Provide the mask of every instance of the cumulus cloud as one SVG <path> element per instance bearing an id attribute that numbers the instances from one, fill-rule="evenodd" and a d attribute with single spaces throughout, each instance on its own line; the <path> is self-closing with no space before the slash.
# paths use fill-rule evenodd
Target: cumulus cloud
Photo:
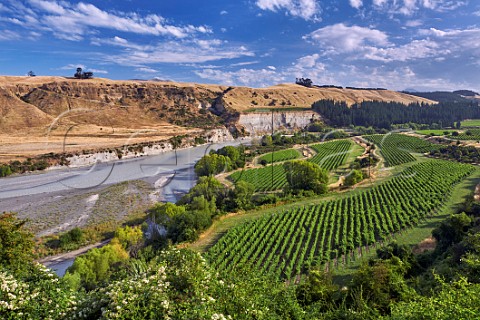
<path id="1" fill-rule="evenodd" d="M 21 24 L 25 27 L 46 32 L 51 32 L 57 38 L 75 41 L 82 40 L 85 35 L 93 32 L 97 29 L 107 29 L 130 33 L 157 36 L 165 36 L 177 38 L 184 38 L 196 34 L 203 34 L 213 32 L 208 26 L 195 26 L 191 25 L 177 26 L 167 23 L 163 17 L 153 14 L 143 16 L 133 12 L 122 12 L 106 11 L 99 8 L 92 4 L 83 2 L 75 3 L 64 1 L 28 0 L 25 5 L 18 2 L 11 2 L 7 5 L 2 5 L 3 10 L 8 10 L 15 14 L 13 23 Z"/>
<path id="2" fill-rule="evenodd" d="M 298 17 L 302 18 L 306 20 L 310 20 L 319 21 L 320 19 L 321 8 L 319 3 L 315 0 L 257 0 L 256 5 L 261 9 L 275 12 L 280 11 L 284 11 L 291 16 Z"/>
<path id="3" fill-rule="evenodd" d="M 388 43 L 388 38 L 387 34 L 381 31 L 358 26 L 348 26 L 342 23 L 332 25 L 321 28 L 305 36 L 304 39 L 311 41 L 320 45 L 330 51 L 338 53 L 345 52 L 351 52 L 362 48 L 368 44 L 387 45 Z"/>
<path id="4" fill-rule="evenodd" d="M 273 83 L 278 83 L 284 81 L 285 77 L 272 70 L 264 69 L 242 69 L 235 71 L 225 71 L 217 69 L 206 69 L 194 71 L 201 78 L 216 81 L 223 84 L 232 85 L 241 85 L 259 87 L 267 86 Z"/>
<path id="5" fill-rule="evenodd" d="M 116 46 L 124 50 L 120 53 L 101 56 L 103 61 L 130 66 L 142 67 L 146 64 L 165 63 L 201 63 L 215 61 L 225 59 L 231 59 L 243 57 L 251 57 L 255 54 L 243 46 L 230 46 L 227 42 L 216 39 L 206 40 L 190 39 L 160 42 L 156 44 L 143 45 L 135 43 L 119 37 L 104 39 L 97 38 L 92 41 L 93 44 L 99 45 L 106 44 Z"/>
<path id="6" fill-rule="evenodd" d="M 361 0 L 349 0 L 350 4 L 353 8 L 358 9 L 363 5 L 363 1 Z"/>

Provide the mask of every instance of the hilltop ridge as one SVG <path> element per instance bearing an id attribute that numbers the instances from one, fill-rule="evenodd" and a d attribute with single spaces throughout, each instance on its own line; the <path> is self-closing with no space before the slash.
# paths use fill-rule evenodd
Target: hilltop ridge
<path id="1" fill-rule="evenodd" d="M 86 149 L 119 146 L 129 143 L 163 140 L 178 135 L 191 135 L 210 129 L 222 127 L 238 128 L 239 114 L 246 112 L 270 108 L 287 111 L 308 109 L 316 101 L 323 99 L 330 99 L 351 104 L 365 100 L 394 101 L 405 103 L 418 102 L 431 103 L 435 101 L 398 92 L 386 90 L 366 90 L 313 87 L 309 88 L 294 84 L 281 84 L 266 88 L 253 88 L 206 84 L 133 80 L 114 80 L 99 78 L 84 80 L 53 76 L 22 77 L 18 76 L 0 76 L 0 160 L 11 159 L 51 152 L 74 151 L 78 152 Z M 68 133 L 68 144 L 64 142 Z"/>

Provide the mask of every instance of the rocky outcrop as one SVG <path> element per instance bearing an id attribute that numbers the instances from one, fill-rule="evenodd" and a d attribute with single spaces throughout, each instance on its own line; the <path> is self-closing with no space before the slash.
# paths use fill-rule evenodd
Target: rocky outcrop
<path id="1" fill-rule="evenodd" d="M 281 131 L 291 131 L 305 128 L 306 126 L 314 121 L 321 121 L 322 119 L 318 113 L 311 111 L 273 111 L 271 112 L 253 112 L 239 115 L 240 117 L 238 121 L 239 125 L 243 126 L 247 132 L 254 136 L 272 132 Z"/>

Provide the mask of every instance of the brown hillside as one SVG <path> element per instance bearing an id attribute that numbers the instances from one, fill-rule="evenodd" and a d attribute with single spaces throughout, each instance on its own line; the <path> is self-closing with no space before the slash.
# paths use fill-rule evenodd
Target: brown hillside
<path id="1" fill-rule="evenodd" d="M 224 96 L 225 105 L 239 111 L 244 111 L 256 108 L 290 108 L 295 107 L 302 108 L 309 107 L 318 100 L 327 99 L 346 102 L 350 105 L 357 102 L 373 100 L 380 101 L 394 101 L 408 104 L 414 102 L 436 103 L 434 101 L 398 92 L 387 90 L 360 90 L 348 89 L 326 88 L 309 88 L 294 84 L 282 84 L 266 88 L 255 89 L 244 87 L 237 87 L 227 92 Z"/>
<path id="2" fill-rule="evenodd" d="M 322 99 L 345 101 L 350 104 L 364 100 L 397 101 L 406 103 L 413 102 L 433 102 L 425 99 L 391 91 L 306 88 L 298 85 L 288 84 L 259 89 L 187 83 L 144 81 L 117 81 L 99 78 L 87 80 L 82 80 L 60 77 L 18 77 L 0 76 L 0 162 L 11 159 L 51 152 L 72 151 L 119 146 L 129 143 L 161 140 L 176 135 L 189 134 L 210 128 L 232 123 L 236 118 L 235 113 L 258 108 L 309 108 L 313 102 Z M 213 108 L 217 110 L 215 114 L 209 111 Z"/>

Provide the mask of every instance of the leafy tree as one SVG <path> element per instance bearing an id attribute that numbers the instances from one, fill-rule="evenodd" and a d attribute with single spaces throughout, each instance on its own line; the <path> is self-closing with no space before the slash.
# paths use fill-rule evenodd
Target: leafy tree
<path id="1" fill-rule="evenodd" d="M 443 221 L 439 227 L 433 230 L 432 235 L 437 241 L 437 250 L 443 251 L 449 246 L 455 243 L 460 242 L 467 232 L 472 223 L 472 219 L 467 215 L 463 211 L 462 213 L 453 215 L 445 221 Z"/>
<path id="2" fill-rule="evenodd" d="M 354 185 L 363 180 L 363 174 L 361 170 L 352 170 L 352 172 L 348 175 L 345 178 L 344 184 L 347 186 L 351 186 Z"/>
<path id="3" fill-rule="evenodd" d="M 263 146 L 269 146 L 269 147 L 273 145 L 273 139 L 271 135 L 264 135 L 261 142 Z"/>
<path id="4" fill-rule="evenodd" d="M 383 314 L 388 314 L 391 306 L 397 301 L 405 301 L 416 292 L 408 286 L 404 277 L 408 270 L 408 265 L 404 264 L 398 257 L 392 257 L 392 259 L 373 261 L 368 264 L 363 264 L 360 268 L 358 272 L 354 274 L 351 290 L 360 292 L 365 302 Z"/>
<path id="5" fill-rule="evenodd" d="M 244 156 L 243 156 L 245 149 L 245 147 L 241 146 L 237 147 L 231 146 L 226 146 L 216 151 L 216 154 L 221 155 L 228 157 L 231 161 L 232 169 L 243 167 L 245 164 Z"/>
<path id="6" fill-rule="evenodd" d="M 0 216 L 0 267 L 6 268 L 15 272 L 25 270 L 33 261 L 33 248 L 34 246 L 33 235 L 25 230 L 24 227 L 26 220 L 18 220 L 15 213 L 2 213 Z"/>
<path id="7" fill-rule="evenodd" d="M 141 226 L 136 226 L 132 227 L 128 226 L 126 226 L 122 228 L 118 228 L 115 233 L 115 238 L 119 241 L 123 248 L 128 249 L 129 249 L 135 246 L 143 240 L 143 233 L 140 227 Z"/>
<path id="8" fill-rule="evenodd" d="M 309 305 L 315 303 L 315 307 L 326 311 L 334 306 L 335 293 L 339 290 L 338 286 L 334 285 L 332 279 L 332 275 L 320 270 L 310 270 L 307 279 L 296 289 L 298 301 L 303 305 Z"/>
<path id="9" fill-rule="evenodd" d="M 253 207 L 252 198 L 255 191 L 255 186 L 252 184 L 245 181 L 239 181 L 235 184 L 235 188 L 232 191 L 230 197 L 232 200 L 234 209 L 235 208 L 247 210 Z"/>
<path id="10" fill-rule="evenodd" d="M 82 69 L 83 68 L 79 67 L 76 69 L 76 73 L 74 75 L 75 78 L 80 79 L 82 78 Z"/>
<path id="11" fill-rule="evenodd" d="M 60 246 L 64 249 L 68 249 L 76 247 L 84 241 L 84 236 L 83 231 L 79 228 L 77 227 L 63 234 L 59 237 Z"/>
<path id="12" fill-rule="evenodd" d="M 301 85 L 307 87 L 312 87 L 313 83 L 313 81 L 311 79 L 307 78 L 296 78 L 296 82 L 295 83 L 299 85 Z"/>
<path id="13" fill-rule="evenodd" d="M 194 169 L 198 177 L 215 175 L 222 172 L 226 171 L 230 171 L 232 167 L 232 162 L 228 156 L 214 154 L 204 156 L 195 164 Z"/>
<path id="14" fill-rule="evenodd" d="M 194 198 L 203 195 L 207 201 L 211 201 L 213 198 L 216 203 L 218 209 L 222 208 L 225 200 L 228 194 L 228 189 L 221 183 L 212 176 L 203 176 L 205 177 L 200 177 L 196 185 L 184 196 L 180 200 L 177 204 L 190 204 Z"/>
<path id="15" fill-rule="evenodd" d="M 178 215 L 185 213 L 186 209 L 185 206 L 173 204 L 173 203 L 168 202 L 166 203 L 158 203 L 153 206 L 149 211 L 150 213 L 154 214 L 156 222 L 160 224 L 167 225 L 171 219 Z"/>
<path id="16" fill-rule="evenodd" d="M 108 244 L 101 248 L 95 248 L 89 251 L 85 254 L 76 258 L 72 266 L 67 269 L 67 273 L 80 278 L 82 286 L 89 290 L 93 289 L 108 280 L 114 271 L 114 265 L 120 262 L 125 261 L 129 258 L 128 253 L 117 238 L 115 238 Z"/>
<path id="17" fill-rule="evenodd" d="M 286 173 L 287 185 L 287 192 L 292 191 L 293 193 L 297 193 L 301 190 L 310 190 L 317 194 L 322 194 L 327 192 L 328 174 L 326 170 L 319 167 L 318 165 L 311 162 L 303 161 L 290 161 L 283 164 Z"/>

